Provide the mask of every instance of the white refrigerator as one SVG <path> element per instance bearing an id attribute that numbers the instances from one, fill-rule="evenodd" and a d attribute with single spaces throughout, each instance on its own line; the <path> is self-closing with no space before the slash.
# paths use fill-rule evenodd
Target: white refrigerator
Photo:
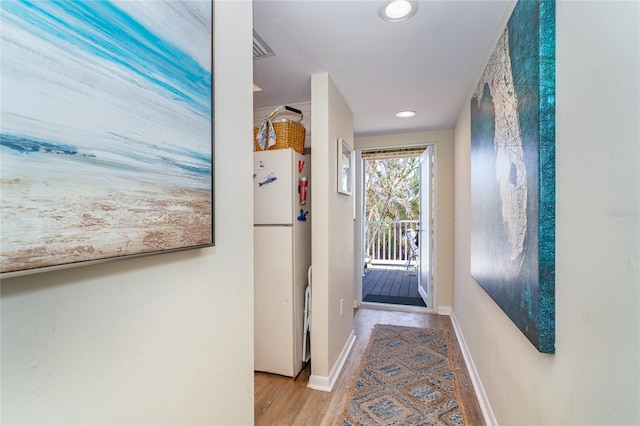
<path id="1" fill-rule="evenodd" d="M 254 348 L 254 370 L 292 377 L 297 376 L 303 366 L 304 316 L 305 291 L 307 284 L 307 272 L 311 262 L 310 157 L 301 155 L 291 149 L 254 152 Z"/>

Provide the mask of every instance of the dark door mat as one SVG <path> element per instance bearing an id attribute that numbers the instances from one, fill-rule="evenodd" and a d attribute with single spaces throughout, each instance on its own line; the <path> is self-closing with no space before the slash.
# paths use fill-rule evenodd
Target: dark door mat
<path id="1" fill-rule="evenodd" d="M 381 303 L 401 305 L 417 306 L 426 307 L 423 300 L 420 298 L 393 296 L 375 295 L 371 294 L 366 296 L 363 300 L 363 302 Z"/>

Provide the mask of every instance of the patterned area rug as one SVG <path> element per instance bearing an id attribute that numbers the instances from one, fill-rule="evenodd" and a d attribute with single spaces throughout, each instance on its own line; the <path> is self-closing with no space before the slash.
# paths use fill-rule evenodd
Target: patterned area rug
<path id="1" fill-rule="evenodd" d="M 345 407 L 341 417 L 343 426 L 370 425 L 467 425 L 460 400 L 455 373 L 451 357 L 448 330 L 430 329 L 378 324 L 374 327 L 369 343 L 362 360 L 359 375 L 351 395 L 351 400 Z"/>

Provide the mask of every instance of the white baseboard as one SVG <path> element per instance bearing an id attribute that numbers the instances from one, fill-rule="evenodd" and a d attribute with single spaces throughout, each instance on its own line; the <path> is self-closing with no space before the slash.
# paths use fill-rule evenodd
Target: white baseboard
<path id="1" fill-rule="evenodd" d="M 340 374 L 350 352 L 355 342 L 356 338 L 354 331 L 352 330 L 350 335 L 332 369 L 328 377 L 324 376 L 310 375 L 309 380 L 308 387 L 312 389 L 328 392 L 331 392 Z"/>
<path id="2" fill-rule="evenodd" d="M 498 424 L 481 381 L 479 375 L 467 346 L 454 313 L 451 312 L 450 316 L 467 368 L 481 409 L 485 422 L 487 426 L 494 426 Z"/>
<path id="3" fill-rule="evenodd" d="M 450 306 L 438 306 L 437 309 L 437 314 L 442 315 L 448 315 L 450 316 L 452 312 L 452 307 Z"/>

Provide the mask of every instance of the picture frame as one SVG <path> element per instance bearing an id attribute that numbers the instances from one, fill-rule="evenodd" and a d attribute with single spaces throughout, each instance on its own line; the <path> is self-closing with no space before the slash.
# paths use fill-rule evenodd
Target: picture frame
<path id="1" fill-rule="evenodd" d="M 515 7 L 480 79 L 471 101 L 471 275 L 540 353 L 555 353 L 555 2 L 551 0 L 519 0 Z"/>
<path id="2" fill-rule="evenodd" d="M 145 255 L 214 246 L 214 147 L 213 2 L 171 1 L 145 2 L 104 2 L 3 2 L 0 16 L 3 33 L 1 43 L 0 146 L 3 167 L 0 171 L 2 242 L 0 249 L 0 274 L 2 278 Z"/>
<path id="3" fill-rule="evenodd" d="M 337 142 L 337 192 L 341 194 L 349 196 L 352 195 L 353 185 L 353 151 L 349 145 L 343 139 L 339 138 Z"/>

